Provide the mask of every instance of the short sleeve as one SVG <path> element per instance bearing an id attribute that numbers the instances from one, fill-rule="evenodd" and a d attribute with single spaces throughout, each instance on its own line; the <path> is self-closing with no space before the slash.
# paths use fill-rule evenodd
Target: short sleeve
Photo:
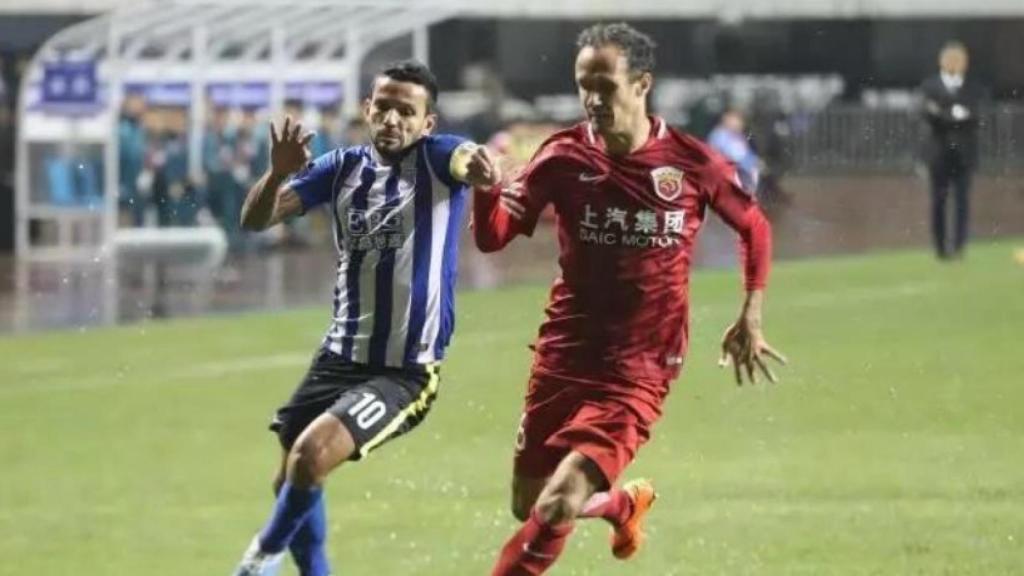
<path id="1" fill-rule="evenodd" d="M 288 183 L 288 187 L 295 191 L 301 200 L 303 212 L 330 201 L 333 193 L 333 186 L 341 166 L 341 158 L 343 153 L 340 149 L 336 149 L 320 156 L 308 164 L 306 168 L 296 174 Z"/>

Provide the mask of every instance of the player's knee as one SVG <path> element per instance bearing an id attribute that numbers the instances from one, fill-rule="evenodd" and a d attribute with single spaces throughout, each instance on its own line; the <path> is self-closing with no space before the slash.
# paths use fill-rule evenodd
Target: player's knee
<path id="1" fill-rule="evenodd" d="M 329 471 L 329 466 L 326 461 L 325 451 L 318 441 L 312 438 L 303 438 L 293 446 L 289 456 L 289 472 L 288 476 L 293 485 L 306 486 L 312 486 L 321 484 Z"/>

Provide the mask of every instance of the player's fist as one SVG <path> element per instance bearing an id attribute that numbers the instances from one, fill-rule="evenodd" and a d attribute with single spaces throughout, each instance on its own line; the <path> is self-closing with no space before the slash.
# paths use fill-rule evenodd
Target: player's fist
<path id="1" fill-rule="evenodd" d="M 499 164 L 487 147 L 473 144 L 465 144 L 458 148 L 453 156 L 452 171 L 454 177 L 474 187 L 481 188 L 491 188 L 502 181 L 502 171 Z"/>
<path id="2" fill-rule="evenodd" d="M 301 123 L 296 122 L 293 126 L 291 116 L 286 116 L 280 132 L 274 122 L 270 122 L 270 131 L 271 147 L 270 156 L 272 172 L 281 176 L 287 176 L 304 168 L 311 158 L 311 154 L 308 147 L 315 134 L 313 132 L 303 133 Z"/>

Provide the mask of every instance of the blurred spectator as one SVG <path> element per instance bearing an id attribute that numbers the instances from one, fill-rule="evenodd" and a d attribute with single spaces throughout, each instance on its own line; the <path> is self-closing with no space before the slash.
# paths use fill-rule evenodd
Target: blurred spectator
<path id="1" fill-rule="evenodd" d="M 480 142 L 485 142 L 510 124 L 537 118 L 537 111 L 532 104 L 516 97 L 507 90 L 499 74 L 489 64 L 477 63 L 466 67 L 462 72 L 462 86 L 467 92 L 476 96 L 473 113 L 462 116 L 459 120 L 451 119 L 451 130 L 460 133 L 464 133 L 474 140 Z M 448 122 L 449 118 L 442 118 L 442 122 Z"/>
<path id="2" fill-rule="evenodd" d="M 762 161 L 757 190 L 757 197 L 764 202 L 784 202 L 789 199 L 781 185 L 783 177 L 790 167 L 792 162 L 790 121 L 782 106 L 780 95 L 775 89 L 758 90 L 753 101 L 750 116 L 750 134 L 755 150 Z"/>
<path id="3" fill-rule="evenodd" d="M 924 115 L 929 131 L 924 157 L 929 167 L 931 190 L 931 219 L 934 247 L 939 259 L 961 258 L 968 238 L 969 198 L 972 176 L 978 162 L 978 117 L 985 95 L 985 89 L 966 75 L 968 67 L 968 53 L 965 46 L 958 42 L 950 42 L 943 47 L 939 55 L 939 73 L 926 79 L 920 87 Z M 953 192 L 954 214 L 954 227 L 951 245 L 947 238 L 947 207 L 950 188 Z"/>
<path id="4" fill-rule="evenodd" d="M 369 135 L 365 120 L 360 116 L 356 116 L 349 120 L 345 127 L 341 140 L 341 145 L 348 147 L 365 145 L 369 143 Z"/>
<path id="5" fill-rule="evenodd" d="M 188 167 L 187 114 L 185 109 L 166 109 L 164 127 L 152 140 L 151 158 L 150 163 L 154 172 L 152 197 L 157 211 L 157 222 L 159 226 L 196 226 L 201 204 L 196 187 L 189 177 Z"/>
<path id="6" fill-rule="evenodd" d="M 211 213 L 224 230 L 232 247 L 238 247 L 242 241 L 238 219 L 245 192 L 244 183 L 237 178 L 238 156 L 236 146 L 236 133 L 229 124 L 230 111 L 223 107 L 213 107 L 203 140 L 203 165 L 206 175 L 207 197 Z"/>
<path id="7" fill-rule="evenodd" d="M 711 132 L 708 137 L 708 144 L 713 148 L 735 164 L 743 188 L 753 195 L 757 190 L 761 161 L 753 149 L 747 136 L 744 116 L 738 109 L 728 109 L 722 115 L 718 124 Z"/>
<path id="8" fill-rule="evenodd" d="M 242 114 L 237 134 L 237 150 L 241 157 L 240 161 L 245 162 L 248 167 L 249 176 L 253 179 L 258 178 L 267 168 L 269 164 L 269 129 L 267 122 L 263 121 L 257 109 L 253 108 L 242 109 Z"/>
<path id="9" fill-rule="evenodd" d="M 702 139 L 708 138 L 710 133 L 716 125 L 716 121 L 722 117 L 726 109 L 724 95 L 717 93 L 710 93 L 695 102 L 687 111 L 686 115 L 687 119 L 686 130 L 693 135 Z"/>
<path id="10" fill-rule="evenodd" d="M 284 102 L 283 115 L 291 117 L 293 122 L 305 122 L 305 108 L 304 103 L 300 100 L 288 99 Z"/>
<path id="11" fill-rule="evenodd" d="M 474 140 L 480 142 L 485 141 L 504 127 L 504 120 L 502 107 L 505 96 L 505 89 L 501 80 L 491 67 L 485 64 L 475 64 L 466 67 L 462 72 L 462 83 L 466 89 L 478 92 L 484 97 L 484 105 L 481 110 L 465 119 L 461 128 Z"/>
<path id="12" fill-rule="evenodd" d="M 140 191 L 139 180 L 143 172 L 146 149 L 146 137 L 141 118 L 146 111 L 146 103 L 142 96 L 137 94 L 128 94 L 125 98 L 118 128 L 119 174 L 119 206 L 123 217 L 133 226 L 143 226 L 145 218 L 145 201 Z"/>
<path id="13" fill-rule="evenodd" d="M 0 54 L 0 253 L 13 246 L 15 223 L 14 189 L 15 171 L 15 103 L 16 95 L 14 91 L 14 63 Z"/>
<path id="14" fill-rule="evenodd" d="M 336 106 L 324 107 L 320 112 L 320 120 L 318 128 L 316 128 L 314 138 L 310 146 L 312 157 L 316 158 L 343 145 L 342 142 L 343 135 L 339 111 Z"/>
<path id="15" fill-rule="evenodd" d="M 13 150 L 14 137 L 13 130 L 13 114 L 11 109 L 13 105 L 13 99 L 4 81 L 5 63 L 2 57 L 0 57 L 0 197 L 7 197 L 9 190 L 13 188 L 13 161 L 14 157 Z"/>
<path id="16" fill-rule="evenodd" d="M 43 166 L 46 184 L 51 202 L 59 206 L 86 206 L 97 207 L 102 204 L 102 191 L 100 187 L 100 174 L 101 158 L 96 154 L 89 156 L 90 146 L 76 146 L 69 142 L 62 142 L 54 148 L 48 149 L 44 155 Z"/>

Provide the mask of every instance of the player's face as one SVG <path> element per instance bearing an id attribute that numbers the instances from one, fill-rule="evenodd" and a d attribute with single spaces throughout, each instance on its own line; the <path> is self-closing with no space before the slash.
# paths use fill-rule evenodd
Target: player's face
<path id="1" fill-rule="evenodd" d="M 588 118 L 598 133 L 605 135 L 626 133 L 636 124 L 637 119 L 646 115 L 646 97 L 651 87 L 652 79 L 650 73 L 636 74 L 630 72 L 627 57 L 619 47 L 612 45 L 598 47 L 586 46 L 579 52 L 575 66 L 575 75 L 579 96 Z"/>
<path id="2" fill-rule="evenodd" d="M 396 156 L 423 137 L 431 133 L 436 123 L 436 115 L 429 111 L 429 93 L 425 87 L 415 83 L 398 81 L 387 77 L 380 77 L 375 82 L 371 96 L 364 104 L 364 112 L 372 144 L 384 156 Z"/>

